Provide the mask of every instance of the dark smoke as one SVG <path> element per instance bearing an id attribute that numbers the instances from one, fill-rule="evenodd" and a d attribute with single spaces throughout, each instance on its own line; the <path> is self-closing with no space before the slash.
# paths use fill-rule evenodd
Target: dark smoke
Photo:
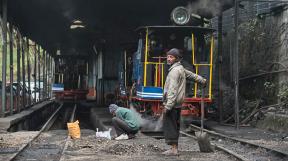
<path id="1" fill-rule="evenodd" d="M 187 6 L 189 12 L 198 14 L 204 17 L 209 18 L 216 16 L 224 10 L 225 10 L 233 6 L 234 0 L 195 0 L 197 1 L 189 2 Z"/>

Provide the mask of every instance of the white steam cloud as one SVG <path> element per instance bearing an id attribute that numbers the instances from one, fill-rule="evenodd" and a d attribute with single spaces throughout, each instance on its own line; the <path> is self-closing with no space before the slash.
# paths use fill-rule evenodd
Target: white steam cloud
<path id="1" fill-rule="evenodd" d="M 204 14 L 206 15 L 209 14 L 212 16 L 216 16 L 217 15 L 223 10 L 223 6 L 229 5 L 233 4 L 233 0 L 196 0 L 198 1 L 190 2 L 188 3 L 187 7 L 190 13 Z"/>
<path id="2" fill-rule="evenodd" d="M 131 106 L 130 104 L 130 109 L 134 112 L 137 118 L 140 122 L 140 124 L 141 128 L 149 131 L 159 131 L 161 130 L 163 125 L 163 120 L 161 116 L 158 120 L 153 120 L 142 118 L 141 114 L 137 112 L 137 111 L 132 104 Z"/>

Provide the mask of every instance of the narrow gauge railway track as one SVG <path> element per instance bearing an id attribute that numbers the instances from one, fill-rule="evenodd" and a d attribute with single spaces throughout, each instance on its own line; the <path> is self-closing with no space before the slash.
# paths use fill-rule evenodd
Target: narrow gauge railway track
<path id="1" fill-rule="evenodd" d="M 71 142 L 71 137 L 68 135 L 65 141 L 65 144 L 61 154 L 60 161 L 64 161 L 65 159 L 65 151 L 67 150 L 70 140 Z M 69 120 L 71 122 L 73 122 L 75 119 L 75 112 L 77 108 L 77 104 L 76 103 L 73 109 L 72 114 Z"/>
<path id="2" fill-rule="evenodd" d="M 251 143 L 242 139 L 228 136 L 204 129 L 203 131 L 207 132 L 211 138 L 212 136 L 214 140 L 218 140 L 221 139 L 224 141 L 218 142 L 213 142 L 212 144 L 215 148 L 216 149 L 221 150 L 229 154 L 242 161 L 255 161 L 253 160 L 270 161 L 274 160 L 277 161 L 288 161 L 288 153 L 284 152 L 274 149 Z M 200 131 L 200 127 L 193 125 L 189 125 L 193 128 L 191 130 L 195 132 Z M 189 134 L 182 131 L 180 133 L 183 135 L 196 139 L 196 137 L 190 134 Z"/>
<path id="3" fill-rule="evenodd" d="M 38 149 L 43 149 L 44 152 L 45 150 L 45 149 L 49 151 L 50 150 L 54 150 L 52 149 L 57 148 L 52 144 L 47 143 L 41 144 L 41 138 L 44 133 L 44 135 L 46 134 L 44 132 L 49 130 L 57 119 L 58 116 L 63 106 L 63 102 L 58 108 L 51 116 L 42 127 L 31 140 L 24 145 L 21 146 L 17 152 L 10 157 L 9 157 L 8 161 L 17 160 L 20 158 L 21 158 L 22 153 L 26 153 L 24 151 L 28 150 L 33 151 L 33 148 L 35 149 L 35 147 Z M 37 140 L 40 139 L 40 140 L 40 144 L 36 142 L 38 141 Z M 36 146 L 31 149 L 30 148 L 35 144 L 35 145 Z M 72 112 L 72 116 L 74 117 L 74 115 Z M 76 105 L 73 107 L 76 108 Z M 56 159 L 55 157 L 53 160 Z M 74 110 L 73 110 L 74 112 L 76 111 Z M 42 138 L 45 138 L 45 136 L 44 137 Z M 66 133 L 65 135 L 67 135 Z M 25 158 L 25 155 L 24 156 Z"/>
<path id="4" fill-rule="evenodd" d="M 214 148 L 221 151 L 225 151 L 223 152 L 227 153 L 233 157 L 234 157 L 239 160 L 244 161 L 249 161 L 249 160 L 242 156 L 230 150 L 218 145 L 212 144 L 212 146 L 216 147 Z M 191 135 L 182 131 L 180 131 L 181 134 L 194 139 L 197 140 L 196 136 Z"/>

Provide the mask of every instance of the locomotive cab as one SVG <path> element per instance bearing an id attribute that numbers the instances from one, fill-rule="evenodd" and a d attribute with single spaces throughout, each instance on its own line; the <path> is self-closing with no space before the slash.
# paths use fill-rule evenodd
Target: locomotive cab
<path id="1" fill-rule="evenodd" d="M 163 89 L 166 77 L 169 67 L 166 63 L 166 52 L 172 48 L 178 48 L 181 52 L 183 57 L 181 62 L 185 68 L 206 78 L 208 83 L 205 92 L 204 101 L 210 103 L 212 102 L 212 81 L 213 59 L 213 50 L 214 46 L 213 29 L 193 26 L 145 26 L 139 28 L 136 30 L 139 34 L 139 38 L 137 50 L 133 55 L 132 83 L 132 87 L 125 87 L 130 89 L 129 93 L 130 101 L 138 111 L 149 115 L 160 116 L 162 112 Z M 199 106 L 201 99 L 200 88 L 197 82 L 187 81 L 185 102 L 183 104 L 182 115 L 193 115 L 197 116 L 199 113 Z"/>

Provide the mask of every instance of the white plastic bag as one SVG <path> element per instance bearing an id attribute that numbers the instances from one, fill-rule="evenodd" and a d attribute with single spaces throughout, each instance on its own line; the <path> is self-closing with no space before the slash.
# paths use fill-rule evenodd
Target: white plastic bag
<path id="1" fill-rule="evenodd" d="M 111 133 L 110 133 L 112 129 L 110 127 L 108 131 L 98 131 L 98 127 L 97 129 L 96 133 L 96 137 L 102 138 L 106 138 L 110 140 L 111 140 Z"/>

